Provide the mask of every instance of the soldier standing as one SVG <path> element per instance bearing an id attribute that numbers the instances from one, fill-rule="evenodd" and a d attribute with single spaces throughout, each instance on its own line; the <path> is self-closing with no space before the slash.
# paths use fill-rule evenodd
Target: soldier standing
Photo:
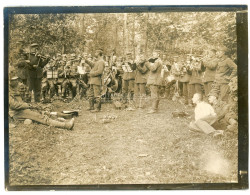
<path id="1" fill-rule="evenodd" d="M 203 63 L 206 69 L 204 75 L 203 79 L 204 85 L 205 95 L 207 98 L 210 91 L 211 91 L 213 82 L 214 82 L 216 70 L 218 63 L 218 58 L 216 56 L 216 51 L 217 50 L 213 49 L 209 51 L 209 56 L 203 60 Z"/>
<path id="2" fill-rule="evenodd" d="M 203 94 L 202 87 L 202 72 L 204 72 L 204 68 L 205 69 L 202 62 L 200 61 L 198 57 L 196 57 L 192 62 L 190 69 L 191 73 L 192 71 L 189 83 L 190 85 L 190 93 L 191 98 L 195 93 Z"/>
<path id="3" fill-rule="evenodd" d="M 147 63 L 144 57 L 144 55 L 142 52 L 139 57 L 137 64 L 136 62 L 135 80 L 135 101 L 136 107 L 143 108 L 146 96 L 146 91 L 147 75 L 148 69 L 145 64 L 146 63 Z"/>
<path id="4" fill-rule="evenodd" d="M 214 85 L 209 94 L 209 96 L 214 96 L 220 100 L 223 101 L 227 101 L 229 96 L 229 85 L 228 85 L 231 79 L 237 75 L 237 65 L 228 57 L 225 54 L 227 50 L 228 49 L 224 46 L 223 46 L 219 48 L 216 54 L 218 57 L 218 65 L 216 70 L 215 77 Z"/>
<path id="5" fill-rule="evenodd" d="M 187 61 L 182 65 L 181 70 L 180 79 L 180 83 L 182 83 L 182 95 L 184 96 L 185 102 L 183 103 L 188 104 L 190 103 L 191 105 L 190 89 L 189 81 L 190 79 L 190 75 L 191 73 L 189 69 L 191 61 L 190 63 L 190 58 L 188 55 Z"/>
<path id="6" fill-rule="evenodd" d="M 101 95 L 102 77 L 105 65 L 105 63 L 103 59 L 103 51 L 102 49 L 98 49 L 95 53 L 95 57 L 97 58 L 97 61 L 93 62 L 86 59 L 85 58 L 85 62 L 91 66 L 92 68 L 89 74 L 89 82 L 90 86 L 89 93 L 89 102 L 90 106 L 88 109 L 88 110 L 92 110 L 95 112 L 99 112 L 101 109 Z M 94 104 L 96 101 L 97 106 L 95 110 L 94 109 Z"/>
<path id="7" fill-rule="evenodd" d="M 152 106 L 151 110 L 147 113 L 149 114 L 157 112 L 160 99 L 159 96 L 159 89 L 161 85 L 162 81 L 161 75 L 162 67 L 162 62 L 160 58 L 159 57 L 159 50 L 157 50 L 153 52 L 153 59 L 150 59 L 148 64 L 147 62 L 146 65 L 149 70 L 149 73 L 147 81 L 147 85 L 151 86 L 150 87 L 151 96 Z"/>
<path id="8" fill-rule="evenodd" d="M 127 52 L 126 60 L 122 66 L 123 68 L 124 73 L 123 74 L 123 81 L 122 86 L 123 100 L 126 104 L 128 99 L 128 93 L 130 96 L 129 100 L 133 100 L 134 92 L 134 87 L 135 73 L 136 65 L 133 61 L 132 58 L 132 54 L 130 51 L 128 54 Z"/>
<path id="9" fill-rule="evenodd" d="M 41 87 L 42 75 L 43 71 L 43 67 L 49 62 L 49 58 L 41 58 L 43 57 L 37 54 L 38 50 L 38 44 L 36 43 L 34 43 L 30 45 L 30 52 L 28 55 L 28 61 L 29 59 L 28 66 L 28 79 L 29 91 L 32 92 L 33 90 L 34 94 L 34 98 L 35 102 L 40 102 Z"/>

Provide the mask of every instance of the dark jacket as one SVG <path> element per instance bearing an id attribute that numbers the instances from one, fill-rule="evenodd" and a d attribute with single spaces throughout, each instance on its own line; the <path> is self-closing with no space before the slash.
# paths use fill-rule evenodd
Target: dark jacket
<path id="1" fill-rule="evenodd" d="M 43 59 L 39 57 L 34 54 L 28 54 L 28 59 L 30 62 L 28 64 L 28 69 L 27 67 L 28 73 L 28 77 L 33 78 L 42 78 L 43 74 L 43 68 L 49 61 L 49 59 Z M 38 67 L 36 68 L 33 67 L 33 65 L 38 65 Z"/>

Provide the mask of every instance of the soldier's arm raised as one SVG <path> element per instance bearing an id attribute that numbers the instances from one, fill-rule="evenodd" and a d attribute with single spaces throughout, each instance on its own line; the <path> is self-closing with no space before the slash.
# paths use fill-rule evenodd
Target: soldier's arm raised
<path id="1" fill-rule="evenodd" d="M 160 62 L 158 61 L 154 63 L 149 64 L 151 63 L 149 63 L 148 62 L 147 67 L 150 71 L 155 72 L 160 65 Z"/>
<path id="2" fill-rule="evenodd" d="M 91 66 L 92 68 L 94 66 L 94 62 L 93 62 L 89 60 L 85 59 L 85 62 Z"/>

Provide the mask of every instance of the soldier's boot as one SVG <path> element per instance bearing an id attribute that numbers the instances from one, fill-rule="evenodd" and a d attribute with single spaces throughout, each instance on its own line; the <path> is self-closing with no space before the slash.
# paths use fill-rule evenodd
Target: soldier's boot
<path id="1" fill-rule="evenodd" d="M 123 103 L 127 103 L 127 99 L 128 93 L 123 93 L 122 103 L 123 101 Z"/>
<path id="2" fill-rule="evenodd" d="M 168 100 L 172 99 L 170 97 L 170 88 L 166 88 L 165 91 L 165 99 L 170 99 Z"/>
<path id="3" fill-rule="evenodd" d="M 141 100 L 141 96 L 137 95 L 135 95 L 134 98 L 135 102 L 135 106 L 136 108 L 140 108 Z"/>
<path id="4" fill-rule="evenodd" d="M 90 98 L 89 101 L 89 108 L 86 109 L 88 110 L 94 110 L 94 98 Z"/>
<path id="5" fill-rule="evenodd" d="M 76 95 L 77 91 L 76 86 L 72 86 L 71 95 L 72 99 L 74 99 Z"/>
<path id="6" fill-rule="evenodd" d="M 35 92 L 34 94 L 34 98 L 35 102 L 40 102 L 40 92 Z"/>
<path id="7" fill-rule="evenodd" d="M 134 97 L 134 92 L 130 92 L 130 100 L 133 101 Z"/>
<path id="8" fill-rule="evenodd" d="M 148 114 L 152 114 L 157 112 L 159 103 L 159 100 L 154 100 L 152 106 L 151 110 L 148 112 L 146 113 Z"/>
<path id="9" fill-rule="evenodd" d="M 146 103 L 146 95 L 141 95 L 143 96 L 140 96 L 139 108 L 144 108 Z"/>
<path id="10" fill-rule="evenodd" d="M 48 121 L 48 125 L 51 126 L 70 130 L 73 128 L 74 124 L 74 118 L 73 118 L 68 122 L 62 122 L 50 119 Z"/>
<path id="11" fill-rule="evenodd" d="M 97 99 L 96 100 L 96 109 L 95 109 L 90 112 L 100 112 L 101 110 L 101 99 L 99 98 Z"/>

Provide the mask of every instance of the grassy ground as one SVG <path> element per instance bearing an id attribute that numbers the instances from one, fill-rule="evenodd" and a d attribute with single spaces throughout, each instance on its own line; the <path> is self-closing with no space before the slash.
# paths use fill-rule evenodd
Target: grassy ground
<path id="1" fill-rule="evenodd" d="M 80 109 L 80 116 L 76 118 L 74 130 L 70 131 L 33 123 L 25 126 L 21 121 L 15 128 L 9 128 L 10 138 L 9 156 L 10 160 L 10 185 L 27 185 L 96 184 L 132 184 L 159 183 L 205 183 L 237 182 L 238 141 L 236 133 L 226 132 L 224 136 L 215 138 L 201 133 L 189 132 L 188 125 L 191 118 L 173 118 L 171 113 L 176 110 L 183 111 L 185 107 L 179 103 L 163 99 L 160 103 L 159 113 L 151 115 L 146 114 L 147 109 L 131 111 L 121 110 L 115 110 L 112 104 L 104 104 L 101 112 L 96 114 L 86 111 L 87 101 L 64 103 L 57 101 L 53 103 L 54 109 L 59 110 L 75 108 Z M 109 123 L 103 123 L 102 117 L 106 115 L 117 116 Z M 192 114 L 193 108 L 185 108 Z"/>

